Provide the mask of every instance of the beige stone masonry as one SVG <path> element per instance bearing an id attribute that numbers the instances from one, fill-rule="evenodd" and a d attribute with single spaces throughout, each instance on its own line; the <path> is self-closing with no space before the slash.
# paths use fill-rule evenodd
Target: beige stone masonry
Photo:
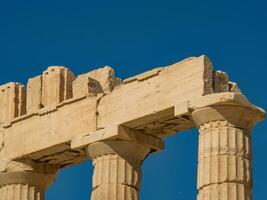
<path id="1" fill-rule="evenodd" d="M 251 130 L 255 123 L 262 119 L 262 112 L 255 107 L 250 107 L 242 105 L 235 105 L 220 104 L 201 108 L 194 110 L 191 117 L 199 128 L 198 175 L 198 200 L 252 200 L 252 194 L 251 189 L 252 187 L 252 167 L 251 163 L 252 155 L 251 134 Z"/>
<path id="2" fill-rule="evenodd" d="M 74 151 L 70 148 L 73 139 L 82 137 L 89 134 L 93 135 L 97 135 L 103 130 L 122 125 L 129 128 L 157 137 L 161 138 L 189 128 L 193 128 L 194 125 L 189 118 L 190 113 L 187 104 L 190 99 L 194 99 L 213 92 L 213 71 L 211 63 L 207 57 L 202 56 L 200 57 L 193 57 L 167 67 L 163 67 L 145 73 L 126 80 L 122 84 L 119 79 L 115 77 L 114 72 L 110 67 L 104 67 L 77 77 L 67 69 L 63 67 L 49 67 L 42 75 L 29 80 L 27 87 L 27 97 L 21 102 L 27 102 L 27 108 L 26 113 L 3 122 L 4 141 L 5 145 L 2 153 L 9 159 L 15 159 L 23 157 L 29 158 L 52 164 L 61 164 L 62 167 L 80 162 L 86 159 L 85 150 Z"/>
<path id="3" fill-rule="evenodd" d="M 42 100 L 42 76 L 40 75 L 29 79 L 27 85 L 27 102 L 26 106 L 27 108 L 27 112 L 30 113 L 35 111 L 43 107 Z"/>
<path id="4" fill-rule="evenodd" d="M 251 200 L 252 175 L 251 170 L 251 131 L 256 122 L 262 120 L 265 114 L 263 110 L 251 104 L 243 94 L 236 83 L 230 81 L 227 73 L 214 70 L 211 61 L 205 56 L 187 58 L 180 62 L 164 67 L 159 67 L 135 76 L 122 80 L 116 77 L 113 68 L 106 66 L 77 76 L 64 66 L 50 66 L 40 75 L 29 79 L 26 87 L 19 83 L 13 82 L 0 86 L 0 195 L 0 199 L 7 200 L 41 200 L 48 185 L 53 182 L 57 170 L 82 162 L 88 159 L 92 159 L 95 167 L 93 181 L 92 200 L 114 199 L 119 200 L 137 200 L 140 188 L 142 162 L 150 153 L 160 151 L 165 146 L 161 139 L 176 133 L 197 127 L 199 131 L 198 194 L 198 200 Z"/>
<path id="5" fill-rule="evenodd" d="M 47 107 L 59 104 L 61 102 L 72 97 L 73 96 L 72 91 L 72 83 L 75 79 L 75 75 L 70 71 L 67 68 L 59 66 L 52 66 L 47 68 L 47 70 L 43 72 L 41 83 L 42 87 L 42 106 Z"/>
<path id="6" fill-rule="evenodd" d="M 141 180 L 141 163 L 151 150 L 148 147 L 134 142 L 117 140 L 109 141 L 97 142 L 88 146 L 87 151 L 90 158 L 93 159 L 94 168 L 93 181 L 93 190 L 91 196 L 91 200 L 98 200 L 102 199 L 109 200 L 139 200 L 139 192 Z"/>
<path id="7" fill-rule="evenodd" d="M 24 115 L 26 112 L 25 102 L 26 92 L 25 88 L 22 84 L 10 82 L 4 85 L 0 86 L 0 111 L 1 109 L 0 118 L 0 123 L 11 120 L 17 117 Z"/>
<path id="8" fill-rule="evenodd" d="M 79 75 L 73 84 L 73 96 L 77 98 L 89 95 L 90 96 L 95 96 L 102 93 L 104 94 L 108 94 L 114 90 L 114 88 L 122 83 L 120 79 L 116 78 L 114 70 L 111 67 L 107 66 L 103 67 L 105 68 L 100 68 L 96 70 L 94 70 L 85 74 Z"/>
<path id="9" fill-rule="evenodd" d="M 0 199 L 3 200 L 44 200 L 45 192 L 50 185 L 54 182 L 56 176 L 56 172 L 58 168 L 57 166 L 49 166 L 45 164 L 40 163 L 36 163 L 27 159 L 26 161 L 19 161 L 21 162 L 14 161 L 10 162 L 4 172 L 0 172 Z"/>
<path id="10" fill-rule="evenodd" d="M 108 132 L 118 132 L 122 139 L 117 140 L 101 140 L 93 139 L 85 140 L 85 143 L 89 144 L 86 149 L 88 157 L 93 160 L 94 169 L 93 178 L 93 190 L 91 196 L 91 200 L 98 200 L 102 199 L 111 200 L 139 200 L 139 194 L 142 174 L 141 171 L 141 166 L 143 161 L 148 155 L 150 153 L 162 150 L 164 146 L 164 141 L 131 129 L 123 127 L 118 127 L 118 129 L 109 129 Z M 80 140 L 76 141 L 76 146 L 81 146 Z"/>

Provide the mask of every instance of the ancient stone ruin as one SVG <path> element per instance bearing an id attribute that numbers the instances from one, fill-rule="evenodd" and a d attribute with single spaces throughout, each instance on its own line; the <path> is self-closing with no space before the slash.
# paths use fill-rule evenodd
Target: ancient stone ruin
<path id="1" fill-rule="evenodd" d="M 141 163 L 151 153 L 161 151 L 164 146 L 163 138 L 196 127 L 199 131 L 198 180 L 198 200 L 251 200 L 252 177 L 251 162 L 251 130 L 256 123 L 264 118 L 264 111 L 250 103 L 241 92 L 236 83 L 229 81 L 227 74 L 223 72 L 214 70 L 210 61 L 206 56 L 190 58 L 166 67 L 160 67 L 122 81 L 115 76 L 113 69 L 107 66 L 76 77 L 69 69 L 61 66 L 51 66 L 39 76 L 29 79 L 26 87 L 19 83 L 13 82 L 0 86 L 0 200 L 43 200 L 45 191 L 55 181 L 58 170 L 82 162 L 87 159 L 92 159 L 94 167 L 93 184 L 91 200 L 138 200 L 141 180 Z"/>

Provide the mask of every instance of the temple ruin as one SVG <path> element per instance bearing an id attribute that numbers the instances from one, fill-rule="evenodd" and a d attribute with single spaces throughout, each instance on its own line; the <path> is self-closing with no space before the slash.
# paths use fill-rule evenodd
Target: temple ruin
<path id="1" fill-rule="evenodd" d="M 142 162 L 149 154 L 163 150 L 164 146 L 163 138 L 196 127 L 199 131 L 198 164 L 198 176 L 197 180 L 198 200 L 252 200 L 252 165 L 251 131 L 255 124 L 264 119 L 265 111 L 250 103 L 240 90 L 236 83 L 230 81 L 226 73 L 214 69 L 209 59 L 205 56 L 189 58 L 169 66 L 156 68 L 125 80 L 116 77 L 112 68 L 107 66 L 77 76 L 68 69 L 62 66 L 51 66 L 40 75 L 29 79 L 26 86 L 16 82 L 10 82 L 0 87 L 0 200 L 44 200 L 45 191 L 54 181 L 59 170 L 69 166 L 77 164 L 89 159 L 93 161 L 94 168 L 91 200 L 138 200 L 141 180 L 141 168 Z"/>

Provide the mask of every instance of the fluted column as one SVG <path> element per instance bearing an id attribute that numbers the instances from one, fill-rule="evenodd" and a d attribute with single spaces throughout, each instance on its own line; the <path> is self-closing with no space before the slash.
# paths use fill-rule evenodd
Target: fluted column
<path id="1" fill-rule="evenodd" d="M 150 150 L 149 148 L 143 145 L 136 142 L 127 141 L 119 140 L 109 141 L 97 142 L 89 145 L 87 149 L 89 157 L 93 159 L 94 170 L 93 177 L 93 190 L 91 196 L 91 200 L 139 200 L 139 191 L 141 179 L 141 164 L 145 157 L 149 154 Z"/>
<path id="2" fill-rule="evenodd" d="M 194 121 L 199 128 L 199 144 L 198 167 L 198 200 L 252 200 L 252 170 L 251 161 L 252 157 L 251 138 L 251 129 L 255 123 L 259 120 L 260 113 L 259 110 L 239 105 L 216 105 L 195 110 L 192 114 L 192 117 Z"/>
<path id="3" fill-rule="evenodd" d="M 1 172 L 0 175 L 0 199 L 3 200 L 44 200 L 45 192 L 49 185 L 52 184 L 55 178 L 55 173 L 50 174 L 45 172 L 41 166 L 41 172 L 38 165 L 38 169 L 33 170 L 30 165 L 27 169 L 12 169 L 11 171 Z"/>

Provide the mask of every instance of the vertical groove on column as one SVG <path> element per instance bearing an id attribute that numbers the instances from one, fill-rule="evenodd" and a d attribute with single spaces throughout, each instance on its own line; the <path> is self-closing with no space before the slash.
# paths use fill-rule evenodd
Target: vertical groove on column
<path id="1" fill-rule="evenodd" d="M 94 166 L 93 183 L 93 189 L 92 193 L 91 200 L 98 200 L 102 199 L 109 200 L 138 200 L 138 193 L 140 182 L 141 171 L 140 162 L 134 159 L 129 160 L 128 158 L 127 160 L 116 154 L 109 154 L 96 157 L 93 162 Z"/>
<path id="2" fill-rule="evenodd" d="M 198 200 L 252 200 L 251 189 L 252 185 L 251 168 L 251 137 L 248 130 L 243 129 L 232 126 L 226 121 L 214 121 L 212 122 L 207 122 L 200 126 L 199 135 L 199 144 L 198 167 Z"/>
<path id="3" fill-rule="evenodd" d="M 40 191 L 40 190 L 33 186 L 30 186 L 26 184 L 8 184 L 10 185 L 5 185 L 0 188 L 0 199 L 3 200 L 44 200 L 44 192 Z"/>

